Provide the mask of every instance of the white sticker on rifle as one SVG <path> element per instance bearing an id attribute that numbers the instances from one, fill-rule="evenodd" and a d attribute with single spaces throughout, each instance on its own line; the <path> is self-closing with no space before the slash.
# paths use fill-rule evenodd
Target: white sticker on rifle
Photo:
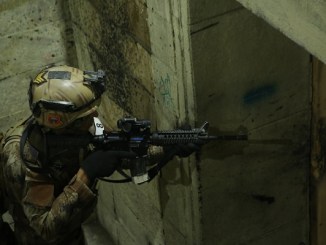
<path id="1" fill-rule="evenodd" d="M 98 119 L 100 118 L 94 117 L 94 122 L 95 134 L 93 135 L 103 135 L 104 127 L 100 120 Z"/>

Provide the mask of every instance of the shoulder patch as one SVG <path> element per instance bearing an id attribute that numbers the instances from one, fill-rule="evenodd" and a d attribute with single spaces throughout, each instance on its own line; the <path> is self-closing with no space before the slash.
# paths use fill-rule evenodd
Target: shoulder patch
<path id="1" fill-rule="evenodd" d="M 45 82 L 46 82 L 46 80 L 44 76 L 47 72 L 48 71 L 41 71 L 35 78 L 33 81 L 33 83 L 40 85 L 41 84 Z"/>

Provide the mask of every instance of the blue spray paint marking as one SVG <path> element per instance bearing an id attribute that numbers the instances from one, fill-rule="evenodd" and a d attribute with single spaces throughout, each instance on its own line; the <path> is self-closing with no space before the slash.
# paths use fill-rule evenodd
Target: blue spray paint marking
<path id="1" fill-rule="evenodd" d="M 257 102 L 259 102 L 267 97 L 271 96 L 271 95 L 275 94 L 276 90 L 276 86 L 274 85 L 265 85 L 251 90 L 249 91 L 244 95 L 243 100 L 244 104 L 253 104 Z"/>

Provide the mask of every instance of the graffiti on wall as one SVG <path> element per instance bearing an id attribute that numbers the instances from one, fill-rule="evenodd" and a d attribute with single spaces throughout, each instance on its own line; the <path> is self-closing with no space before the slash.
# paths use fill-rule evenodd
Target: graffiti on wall
<path id="1" fill-rule="evenodd" d="M 158 84 L 158 91 L 162 100 L 163 105 L 168 108 L 171 109 L 175 106 L 174 105 L 171 90 L 171 80 L 169 74 L 164 75 L 166 76 L 161 76 L 159 81 Z"/>
<path id="2" fill-rule="evenodd" d="M 272 96 L 273 95 L 277 92 L 277 89 L 275 84 L 269 84 L 265 85 L 251 89 L 252 90 L 247 91 L 243 97 L 243 101 L 245 105 L 251 105 L 261 101 L 268 97 Z"/>

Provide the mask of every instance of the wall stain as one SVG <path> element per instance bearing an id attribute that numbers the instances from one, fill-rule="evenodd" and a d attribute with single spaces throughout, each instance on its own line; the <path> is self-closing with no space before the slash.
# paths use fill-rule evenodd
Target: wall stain
<path id="1" fill-rule="evenodd" d="M 275 197 L 271 196 L 264 195 L 258 194 L 251 194 L 252 198 L 261 202 L 266 202 L 267 204 L 271 204 L 275 202 Z"/>
<path id="2" fill-rule="evenodd" d="M 145 92 L 146 96 L 151 97 L 147 90 L 145 91 L 142 90 L 142 81 L 135 77 L 134 66 L 130 61 L 139 59 L 138 54 L 130 51 L 128 45 L 131 43 L 138 43 L 137 40 L 141 40 L 140 46 L 144 46 L 149 41 L 147 26 L 142 23 L 142 18 L 136 18 L 138 13 L 142 12 L 142 17 L 147 15 L 145 7 L 141 4 L 135 4 L 125 0 L 121 1 L 105 1 L 101 2 L 95 1 L 90 3 L 99 11 L 98 25 L 91 27 L 92 33 L 87 33 L 88 39 L 88 46 L 92 62 L 95 69 L 104 69 L 107 75 L 106 85 L 107 91 L 106 95 L 125 111 L 130 114 L 135 114 L 136 109 L 140 110 L 139 106 L 140 102 L 138 101 L 141 96 L 140 91 Z M 136 41 L 135 36 L 139 36 L 141 32 L 141 35 Z M 132 8 L 133 14 L 129 14 Z M 86 20 L 82 21 L 87 25 Z"/>
<path id="3" fill-rule="evenodd" d="M 263 100 L 266 98 L 271 96 L 276 93 L 276 86 L 273 84 L 268 84 L 270 85 L 266 85 L 254 88 L 245 93 L 245 94 L 243 97 L 243 102 L 245 105 L 249 105 L 254 104 Z"/>

